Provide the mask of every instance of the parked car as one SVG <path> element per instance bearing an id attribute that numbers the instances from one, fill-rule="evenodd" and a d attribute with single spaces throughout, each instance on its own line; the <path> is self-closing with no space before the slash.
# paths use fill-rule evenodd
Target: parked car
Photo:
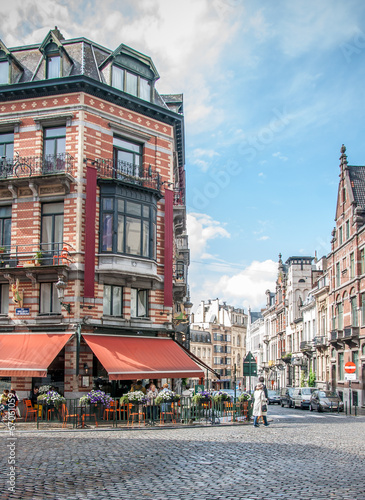
<path id="1" fill-rule="evenodd" d="M 268 404 L 275 404 L 275 403 L 279 404 L 281 403 L 280 396 L 280 391 L 278 390 L 268 390 Z"/>
<path id="2" fill-rule="evenodd" d="M 315 408 L 319 412 L 328 410 L 329 411 L 343 411 L 344 406 L 342 401 L 336 392 L 328 390 L 315 390 L 312 394 L 310 400 L 310 409 L 312 412 Z"/>
<path id="3" fill-rule="evenodd" d="M 293 401 L 292 405 L 294 408 L 299 407 L 303 409 L 304 408 L 309 408 L 310 404 L 310 399 L 312 394 L 316 389 L 312 387 L 301 387 L 299 388 L 295 388 L 292 397 Z"/>
<path id="4" fill-rule="evenodd" d="M 284 407 L 284 405 L 287 405 L 289 408 L 293 406 L 293 402 L 292 397 L 294 390 L 294 388 L 290 387 L 285 387 L 287 388 L 282 388 L 280 391 L 280 401 L 281 407 Z"/>

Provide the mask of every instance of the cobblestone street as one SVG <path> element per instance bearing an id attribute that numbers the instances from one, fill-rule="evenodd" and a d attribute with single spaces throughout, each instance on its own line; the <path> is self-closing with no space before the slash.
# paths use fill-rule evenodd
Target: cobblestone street
<path id="1" fill-rule="evenodd" d="M 320 415 L 297 411 L 284 410 L 277 408 L 270 411 L 271 427 L 254 429 L 252 425 L 219 426 L 200 428 L 150 429 L 62 432 L 36 431 L 30 432 L 16 431 L 14 440 L 4 431 L 0 433 L 4 445 L 15 441 L 16 455 L 16 481 L 15 494 L 8 490 L 9 469 L 8 456 L 3 455 L 4 485 L 0 499 L 35 500 L 111 499 L 128 500 L 155 500 L 159 498 L 175 500 L 269 500 L 282 499 L 365 500 L 365 418 L 339 415 Z"/>

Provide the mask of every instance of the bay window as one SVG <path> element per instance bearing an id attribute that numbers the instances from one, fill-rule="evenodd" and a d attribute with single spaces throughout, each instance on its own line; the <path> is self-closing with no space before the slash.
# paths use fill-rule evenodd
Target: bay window
<path id="1" fill-rule="evenodd" d="M 131 200 L 127 198 L 115 197 L 103 197 L 101 205 L 101 251 L 125 254 L 139 256 L 154 259 L 156 258 L 156 207 L 150 203 Z"/>

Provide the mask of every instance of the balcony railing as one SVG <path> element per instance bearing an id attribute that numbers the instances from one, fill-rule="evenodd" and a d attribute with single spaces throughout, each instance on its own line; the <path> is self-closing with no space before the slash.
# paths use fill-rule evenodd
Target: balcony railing
<path id="1" fill-rule="evenodd" d="M 14 158 L 0 157 L 0 179 L 20 178 L 44 175 L 57 174 L 72 173 L 74 158 L 67 153 L 61 153 L 63 154 L 39 156 L 30 156 L 24 157 L 17 154 Z"/>
<path id="2" fill-rule="evenodd" d="M 308 351 L 312 350 L 312 346 L 310 342 L 306 341 L 302 341 L 301 343 L 300 341 L 300 350 L 303 351 Z"/>
<path id="3" fill-rule="evenodd" d="M 315 336 L 313 340 L 314 346 L 322 346 L 326 345 L 326 337 L 324 336 Z"/>
<path id="4" fill-rule="evenodd" d="M 55 243 L 27 244 L 0 247 L 0 268 L 18 268 L 29 267 L 70 265 L 73 260 L 72 257 L 74 250 L 70 245 L 64 242 L 59 242 Z"/>
<path id="5" fill-rule="evenodd" d="M 355 338 L 359 337 L 359 327 L 346 327 L 344 330 L 344 337 L 345 339 L 350 338 Z"/>
<path id="6" fill-rule="evenodd" d="M 100 177 L 103 178 L 110 178 L 119 180 L 129 184 L 140 186 L 159 191 L 162 185 L 159 173 L 150 165 L 145 167 L 120 160 L 116 161 L 112 159 L 99 159 L 93 160 L 92 164 L 96 166 Z"/>
<path id="7" fill-rule="evenodd" d="M 185 204 L 185 194 L 183 189 L 176 189 L 178 190 L 174 190 L 174 206 L 184 206 Z"/>

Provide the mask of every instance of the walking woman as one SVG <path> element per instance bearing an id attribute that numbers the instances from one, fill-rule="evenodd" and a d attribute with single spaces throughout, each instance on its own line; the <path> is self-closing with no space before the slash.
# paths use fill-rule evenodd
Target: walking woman
<path id="1" fill-rule="evenodd" d="M 264 426 L 269 426 L 266 415 L 267 415 L 267 400 L 263 389 L 263 385 L 260 383 L 255 387 L 254 398 L 254 405 L 253 409 L 254 423 L 254 427 L 259 427 L 258 421 L 258 417 L 262 416 L 264 421 Z"/>

